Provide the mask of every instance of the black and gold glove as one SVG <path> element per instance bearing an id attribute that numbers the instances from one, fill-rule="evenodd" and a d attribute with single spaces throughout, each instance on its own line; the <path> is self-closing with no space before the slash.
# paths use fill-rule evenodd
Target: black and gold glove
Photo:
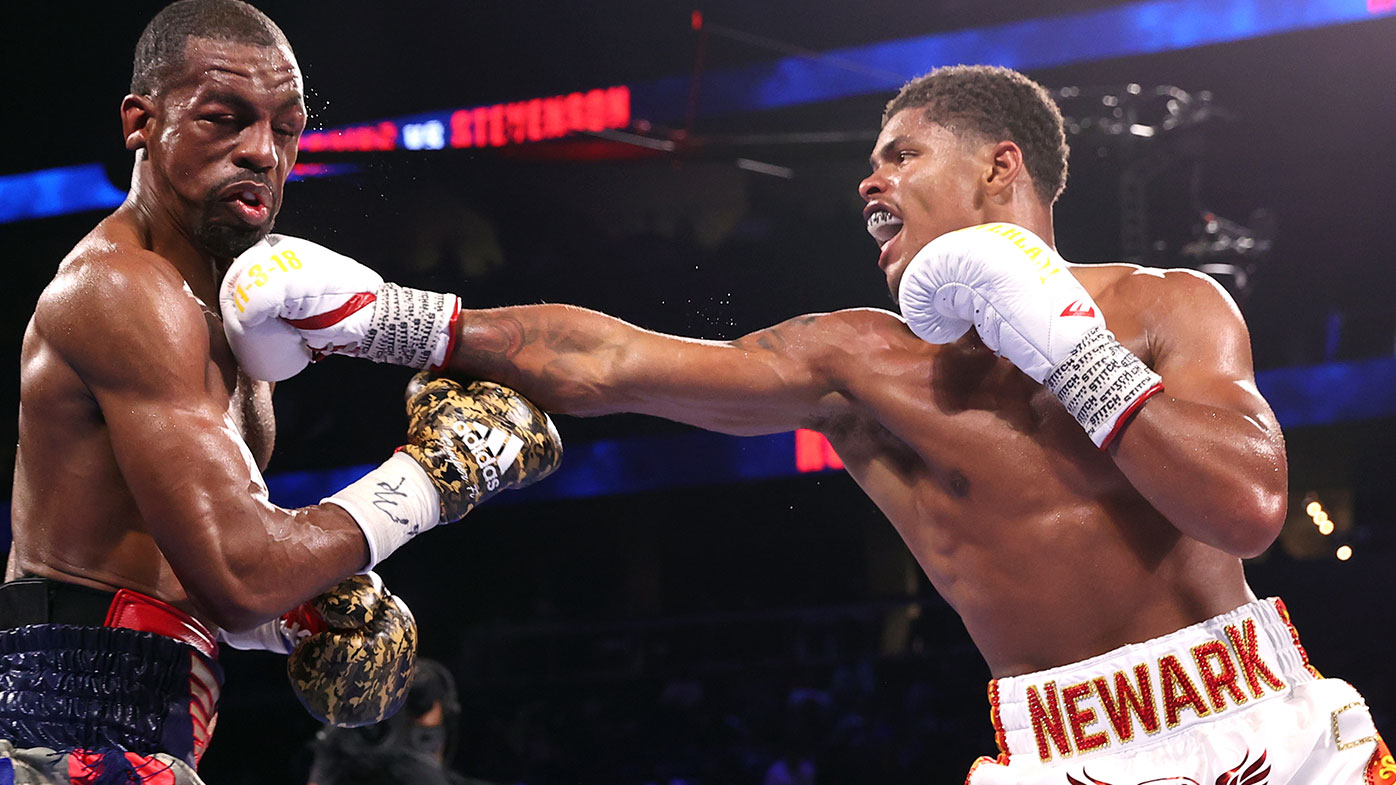
<path id="1" fill-rule="evenodd" d="M 346 579 L 306 604 L 324 623 L 311 625 L 320 630 L 303 638 L 290 653 L 286 670 L 294 692 L 309 712 L 319 720 L 342 727 L 355 727 L 383 721 L 398 711 L 406 699 L 416 660 L 417 630 L 413 616 L 403 600 L 387 591 L 378 575 L 370 572 Z"/>
<path id="2" fill-rule="evenodd" d="M 338 505 L 348 511 L 365 535 L 370 550 L 369 569 L 417 534 L 439 524 L 456 521 L 486 499 L 504 489 L 526 486 L 551 474 L 562 460 L 562 442 L 549 416 L 512 389 L 481 380 L 465 385 L 447 378 L 418 374 L 408 389 L 408 444 L 381 466 L 343 490 L 321 501 Z"/>

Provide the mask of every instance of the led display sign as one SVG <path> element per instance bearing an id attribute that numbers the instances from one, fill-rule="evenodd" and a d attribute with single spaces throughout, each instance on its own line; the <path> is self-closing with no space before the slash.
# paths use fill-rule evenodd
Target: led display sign
<path id="1" fill-rule="evenodd" d="M 392 120 L 384 120 L 340 128 L 304 132 L 299 149 L 304 152 L 341 151 L 361 152 L 458 148 L 498 147 L 559 139 L 580 132 L 595 132 L 629 127 L 631 119 L 630 89 L 622 85 L 568 94 L 507 103 L 450 110 Z"/>

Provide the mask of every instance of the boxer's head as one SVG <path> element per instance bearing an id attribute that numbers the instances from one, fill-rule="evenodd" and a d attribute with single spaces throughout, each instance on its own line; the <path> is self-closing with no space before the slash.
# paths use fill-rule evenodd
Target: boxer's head
<path id="1" fill-rule="evenodd" d="M 1024 220 L 1012 212 L 1026 202 L 1050 216 L 1050 207 L 1065 186 L 1068 152 L 1060 110 L 1041 86 L 1012 69 L 984 66 L 941 67 L 907 83 L 885 109 L 880 133 L 871 160 L 873 173 L 860 184 L 870 231 L 883 249 L 879 261 L 895 298 L 903 267 L 921 247 L 942 233 L 991 220 Z"/>
<path id="2" fill-rule="evenodd" d="M 127 149 L 137 150 L 137 173 L 132 187 L 145 210 L 161 213 L 208 254 L 231 259 L 269 233 L 280 207 L 285 180 L 295 162 L 298 142 L 306 121 L 302 76 L 284 33 L 261 12 L 239 0 L 181 0 L 163 9 L 147 26 L 136 48 L 130 94 L 122 102 L 122 117 Z"/>

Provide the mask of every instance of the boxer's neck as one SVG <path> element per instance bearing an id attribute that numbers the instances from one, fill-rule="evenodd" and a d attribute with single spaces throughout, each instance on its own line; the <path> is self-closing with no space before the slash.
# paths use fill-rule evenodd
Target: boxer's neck
<path id="1" fill-rule="evenodd" d="M 1024 188 L 1016 188 L 998 200 L 986 200 L 982 223 L 1006 222 L 1027 228 L 1048 244 L 1052 249 L 1056 250 L 1054 229 L 1053 210 L 1051 205 L 1044 205 L 1030 187 Z"/>
<path id="2" fill-rule="evenodd" d="M 177 207 L 178 197 L 171 193 L 162 193 L 155 185 L 156 178 L 149 170 L 150 164 L 144 155 L 138 155 L 132 174 L 131 186 L 127 199 L 119 209 L 129 211 L 147 249 L 167 260 L 183 277 L 195 295 L 206 302 L 216 302 L 218 285 L 231 260 L 218 258 L 206 252 L 194 237 L 194 228 L 181 219 Z"/>

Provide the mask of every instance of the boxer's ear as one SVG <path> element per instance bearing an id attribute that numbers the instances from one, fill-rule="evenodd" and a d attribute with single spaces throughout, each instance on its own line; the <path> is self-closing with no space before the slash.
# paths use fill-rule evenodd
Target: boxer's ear
<path id="1" fill-rule="evenodd" d="M 986 194 L 992 199 L 1001 199 L 1008 193 L 1012 185 L 1019 182 L 1026 182 L 1027 173 L 1022 150 L 1016 143 L 1006 140 L 993 143 L 988 147 L 987 165 L 983 182 Z"/>
<path id="2" fill-rule="evenodd" d="M 128 94 L 121 103 L 121 120 L 126 149 L 133 151 L 146 148 L 155 112 L 154 100 L 147 96 Z"/>

